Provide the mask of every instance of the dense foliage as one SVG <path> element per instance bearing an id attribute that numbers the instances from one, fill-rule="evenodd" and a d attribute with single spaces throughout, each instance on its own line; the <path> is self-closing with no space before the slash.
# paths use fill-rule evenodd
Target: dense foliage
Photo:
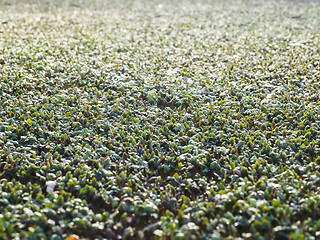
<path id="1" fill-rule="evenodd" d="M 14 4 L 2 1 L 0 23 L 0 239 L 95 239 L 295 239 L 317 239 L 320 234 L 320 173 L 320 109 L 319 105 L 320 51 L 320 4 L 315 2 L 231 1 L 207 1 L 176 3 L 154 1 L 140 2 L 94 2 L 91 7 L 85 0 L 77 4 L 70 1 L 61 7 L 57 5 Z"/>

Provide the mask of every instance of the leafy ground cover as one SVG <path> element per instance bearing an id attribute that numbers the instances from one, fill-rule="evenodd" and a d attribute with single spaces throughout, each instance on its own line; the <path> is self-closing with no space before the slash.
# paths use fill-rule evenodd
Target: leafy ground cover
<path id="1" fill-rule="evenodd" d="M 315 1 L 206 1 L 177 3 L 163 1 L 131 2 L 67 1 L 37 5 L 31 1 L 2 1 L 0 19 L 0 239 L 160 239 L 318 239 L 320 234 L 320 173 L 320 109 L 319 105 L 320 49 L 320 5 Z"/>

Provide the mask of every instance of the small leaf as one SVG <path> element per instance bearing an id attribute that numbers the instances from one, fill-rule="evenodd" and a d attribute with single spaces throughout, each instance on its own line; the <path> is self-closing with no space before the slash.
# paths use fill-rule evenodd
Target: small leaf
<path id="1" fill-rule="evenodd" d="M 179 178 L 179 174 L 177 173 L 176 172 L 173 176 L 174 178 L 178 180 Z"/>
<path id="2" fill-rule="evenodd" d="M 28 125 L 31 126 L 32 125 L 32 121 L 29 117 L 27 120 Z"/>
<path id="3" fill-rule="evenodd" d="M 154 234 L 159 237 L 161 237 L 163 233 L 163 231 L 158 229 L 154 231 Z"/>

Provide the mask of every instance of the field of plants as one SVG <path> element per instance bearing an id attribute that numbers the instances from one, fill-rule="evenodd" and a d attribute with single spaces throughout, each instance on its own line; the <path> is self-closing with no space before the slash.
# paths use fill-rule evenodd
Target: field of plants
<path id="1" fill-rule="evenodd" d="M 320 239 L 320 233 L 320 13 L 320 1 L 265 1 L 261 0 L 195 1 L 54 1 L 12 1 L 2 0 L 0 4 L 0 239 L 153 239 Z"/>

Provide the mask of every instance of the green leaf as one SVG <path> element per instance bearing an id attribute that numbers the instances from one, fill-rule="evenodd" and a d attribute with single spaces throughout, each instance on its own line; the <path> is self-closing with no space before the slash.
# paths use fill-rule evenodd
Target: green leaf
<path id="1" fill-rule="evenodd" d="M 31 126 L 33 122 L 32 121 L 29 117 L 27 120 L 28 125 Z"/>

